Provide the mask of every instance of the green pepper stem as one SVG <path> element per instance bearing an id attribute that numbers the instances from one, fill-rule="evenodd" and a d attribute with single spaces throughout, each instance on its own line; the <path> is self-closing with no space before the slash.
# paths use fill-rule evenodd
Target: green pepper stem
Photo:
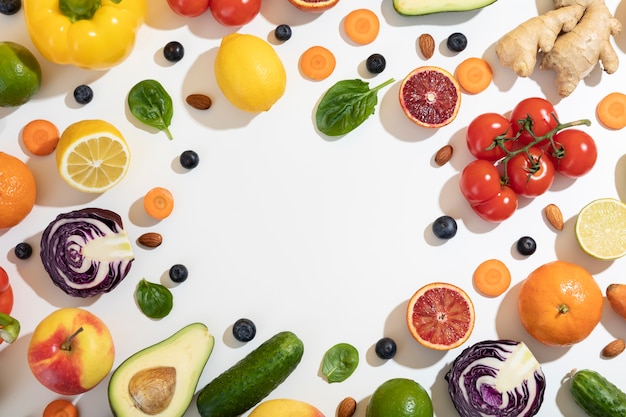
<path id="1" fill-rule="evenodd" d="M 20 331 L 21 327 L 19 321 L 12 317 L 4 313 L 0 313 L 0 339 L 8 343 L 12 343 L 18 338 Z"/>
<path id="2" fill-rule="evenodd" d="M 87 20 L 92 19 L 97 10 L 101 7 L 101 0 L 59 0 L 59 8 L 62 14 L 68 17 L 73 22 L 80 20 Z"/>

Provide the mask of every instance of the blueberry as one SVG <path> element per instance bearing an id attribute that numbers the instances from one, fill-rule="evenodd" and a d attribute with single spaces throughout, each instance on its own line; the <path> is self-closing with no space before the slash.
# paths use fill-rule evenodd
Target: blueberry
<path id="1" fill-rule="evenodd" d="M 199 162 L 199 156 L 195 151 L 191 150 L 187 150 L 182 152 L 179 159 L 181 166 L 187 169 L 192 169 L 198 166 Z"/>
<path id="2" fill-rule="evenodd" d="M 256 326 L 250 319 L 242 318 L 237 320 L 234 324 L 232 329 L 233 335 L 235 339 L 241 342 L 246 342 L 251 341 L 255 337 L 256 333 Z"/>
<path id="3" fill-rule="evenodd" d="M 467 39 L 465 35 L 461 33 L 457 32 L 450 35 L 447 40 L 447 45 L 448 49 L 454 52 L 460 52 L 464 50 L 467 46 Z"/>
<path id="4" fill-rule="evenodd" d="M 183 58 L 184 54 L 184 47 L 180 42 L 176 41 L 172 41 L 167 43 L 163 49 L 163 54 L 166 60 L 173 62 L 178 62 Z"/>
<path id="5" fill-rule="evenodd" d="M 373 74 L 377 74 L 382 72 L 386 66 L 386 59 L 382 55 L 378 53 L 374 53 L 367 58 L 366 63 L 366 67 L 369 72 Z"/>
<path id="6" fill-rule="evenodd" d="M 22 1 L 20 0 L 0 0 L 0 13 L 6 15 L 11 15 L 15 14 L 20 10 L 22 5 Z"/>
<path id="7" fill-rule="evenodd" d="M 93 91 L 91 87 L 85 84 L 77 86 L 74 90 L 73 95 L 76 102 L 80 104 L 87 104 L 92 101 L 93 97 Z"/>
<path id="8" fill-rule="evenodd" d="M 457 224 L 454 218 L 444 215 L 438 218 L 433 222 L 432 227 L 433 232 L 435 236 L 441 239 L 449 239 L 455 236 L 457 231 Z"/>
<path id="9" fill-rule="evenodd" d="M 278 40 L 282 41 L 286 41 L 290 39 L 292 35 L 292 31 L 290 26 L 286 24 L 279 24 L 275 29 L 275 36 Z"/>
<path id="10" fill-rule="evenodd" d="M 188 277 L 188 268 L 181 264 L 175 264 L 170 268 L 169 272 L 169 276 L 172 281 L 176 283 L 181 283 L 185 281 Z"/>
<path id="11" fill-rule="evenodd" d="M 394 340 L 388 337 L 383 337 L 376 343 L 375 348 L 375 352 L 378 357 L 382 359 L 390 359 L 394 357 L 396 353 L 397 349 L 396 344 Z"/>
<path id="12" fill-rule="evenodd" d="M 17 244 L 14 249 L 14 252 L 17 258 L 23 260 L 27 259 L 31 256 L 33 251 L 32 247 L 29 243 L 25 242 L 20 242 L 22 243 Z"/>
<path id="13" fill-rule="evenodd" d="M 528 256 L 533 254 L 536 250 L 537 246 L 535 241 L 532 237 L 526 236 L 522 236 L 517 242 L 516 247 L 518 252 L 522 255 Z"/>

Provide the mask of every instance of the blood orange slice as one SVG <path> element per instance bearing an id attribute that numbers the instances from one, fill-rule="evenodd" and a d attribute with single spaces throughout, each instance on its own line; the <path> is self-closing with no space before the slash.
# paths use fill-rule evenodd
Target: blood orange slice
<path id="1" fill-rule="evenodd" d="M 289 0 L 289 2 L 297 8 L 304 11 L 311 12 L 322 12 L 331 8 L 337 4 L 339 0 Z"/>
<path id="2" fill-rule="evenodd" d="M 472 332 L 475 320 L 475 311 L 472 301 L 464 290 L 452 284 L 439 282 L 435 282 L 426 285 L 417 291 L 411 298 L 407 307 L 406 321 L 411 335 L 421 344 L 429 348 L 440 350 L 448 350 L 459 346 L 467 340 Z"/>
<path id="3" fill-rule="evenodd" d="M 461 92 L 459 84 L 452 74 L 441 68 L 433 66 L 424 66 L 415 69 L 408 74 L 401 83 L 399 94 L 400 105 L 409 119 L 421 126 L 432 128 L 442 127 L 450 123 L 456 118 L 461 102 Z"/>

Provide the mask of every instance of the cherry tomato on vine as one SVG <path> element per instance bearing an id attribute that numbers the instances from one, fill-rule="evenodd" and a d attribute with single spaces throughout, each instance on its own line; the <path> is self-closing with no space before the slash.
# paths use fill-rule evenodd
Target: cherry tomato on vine
<path id="1" fill-rule="evenodd" d="M 495 223 L 504 221 L 513 215 L 518 206 L 518 199 L 516 194 L 510 187 L 505 185 L 496 196 L 485 202 L 477 204 L 471 206 L 475 213 L 484 220 Z"/>
<path id="2" fill-rule="evenodd" d="M 505 151 L 499 146 L 495 145 L 495 138 L 502 136 L 505 139 L 511 139 L 514 135 L 509 119 L 502 115 L 495 113 L 484 113 L 472 120 L 468 126 L 466 132 L 466 142 L 468 149 L 472 155 L 478 159 L 484 159 L 490 161 L 495 161 L 500 159 L 505 156 Z M 512 150 L 513 140 L 505 140 L 500 143 L 508 150 Z"/>
<path id="3" fill-rule="evenodd" d="M 541 149 L 536 147 L 530 147 L 527 152 L 521 152 L 510 159 L 507 164 L 508 185 L 519 195 L 526 197 L 535 197 L 544 193 L 549 189 L 553 182 L 555 174 L 555 168 L 548 154 Z"/>
<path id="4" fill-rule="evenodd" d="M 5 270 L 1 267 L 0 268 L 0 293 L 4 292 L 5 291 L 9 288 L 9 279 L 8 275 Z"/>
<path id="5" fill-rule="evenodd" d="M 500 174 L 497 168 L 490 162 L 486 160 L 479 159 L 472 162 L 465 167 L 461 173 L 460 180 L 460 188 L 463 195 L 470 204 L 476 204 L 484 202 L 496 196 L 501 190 Z"/>
<path id="6" fill-rule="evenodd" d="M 167 0 L 169 6 L 176 14 L 187 17 L 193 17 L 198 16 L 205 12 L 209 7 L 210 0 Z"/>
<path id="7" fill-rule="evenodd" d="M 214 18 L 223 25 L 228 26 L 241 26 L 250 22 L 253 18 L 257 16 L 260 10 L 261 4 L 261 0 L 210 0 L 210 4 L 209 7 Z"/>
<path id="8" fill-rule="evenodd" d="M 523 121 L 530 117 L 532 121 L 532 130 L 536 137 L 545 135 L 557 126 L 558 122 L 556 118 L 557 114 L 552 103 L 545 99 L 537 97 L 532 97 L 520 101 L 513 110 L 511 114 L 510 119 L 514 134 L 517 134 L 521 129 L 520 121 Z M 520 134 L 518 141 L 525 145 L 531 143 L 534 139 L 526 130 Z M 542 146 L 548 143 L 548 139 L 539 142 L 538 146 Z"/>
<path id="9" fill-rule="evenodd" d="M 593 167 L 597 159 L 597 149 L 596 144 L 593 138 L 585 132 L 577 129 L 563 129 L 552 137 L 557 148 L 557 153 L 562 153 L 561 158 L 557 157 L 553 154 L 550 155 L 556 170 L 563 175 L 574 178 L 579 177 L 589 172 Z"/>
<path id="10" fill-rule="evenodd" d="M 14 300 L 12 288 L 11 288 L 8 275 L 4 269 L 0 266 L 0 312 L 6 314 L 10 314 L 12 309 Z"/>

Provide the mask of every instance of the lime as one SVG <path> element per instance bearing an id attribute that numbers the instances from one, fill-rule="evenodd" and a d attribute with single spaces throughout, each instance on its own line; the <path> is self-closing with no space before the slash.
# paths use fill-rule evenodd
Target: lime
<path id="1" fill-rule="evenodd" d="M 593 201 L 581 209 L 578 215 L 575 226 L 575 235 L 582 250 L 588 254 L 596 258 L 606 260 L 611 260 L 619 258 L 626 255 L 626 204 L 616 199 L 610 198 L 602 198 Z"/>
<path id="2" fill-rule="evenodd" d="M 32 96 L 37 93 L 41 85 L 41 68 L 35 56 L 31 53 L 29 49 L 17 43 L 8 41 L 0 42 L 0 107 L 12 107 L 19 106 L 29 101 Z"/>
<path id="3" fill-rule="evenodd" d="M 386 381 L 378 387 L 372 395 L 368 403 L 366 411 L 366 417 L 433 417 L 433 409 L 432 402 L 428 393 L 420 384 L 413 380 L 405 378 L 395 378 Z"/>

